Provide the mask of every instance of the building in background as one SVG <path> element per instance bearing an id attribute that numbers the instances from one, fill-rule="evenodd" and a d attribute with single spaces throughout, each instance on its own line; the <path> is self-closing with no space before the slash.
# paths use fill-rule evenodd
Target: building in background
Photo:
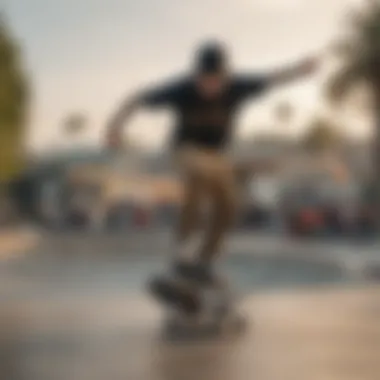
<path id="1" fill-rule="evenodd" d="M 116 155 L 106 151 L 82 149 L 42 157 L 31 164 L 21 180 L 23 191 L 18 191 L 24 208 L 33 210 L 32 214 L 42 220 L 47 220 L 49 225 L 62 226 L 72 219 L 81 219 L 80 224 L 91 225 L 95 228 L 102 228 L 110 220 L 122 220 L 128 224 L 133 218 L 133 212 L 135 208 L 141 209 L 157 221 L 161 218 L 156 215 L 166 215 L 163 219 L 168 219 L 167 215 L 175 215 L 173 211 L 181 200 L 182 188 L 168 154 L 164 151 L 148 154 L 135 151 L 121 155 Z M 341 201 L 349 198 L 347 189 L 354 188 L 363 181 L 363 167 L 366 167 L 365 156 L 366 149 L 348 146 L 342 151 L 321 155 L 313 155 L 299 148 L 295 142 L 283 139 L 272 140 L 268 138 L 264 141 L 243 141 L 230 153 L 235 162 L 241 192 L 240 196 L 243 214 L 250 206 L 255 210 L 259 207 L 278 214 L 278 208 L 284 198 L 297 194 L 303 189 L 310 189 L 316 194 Z M 264 169 L 256 170 L 264 162 Z M 266 167 L 265 162 L 273 163 Z"/>

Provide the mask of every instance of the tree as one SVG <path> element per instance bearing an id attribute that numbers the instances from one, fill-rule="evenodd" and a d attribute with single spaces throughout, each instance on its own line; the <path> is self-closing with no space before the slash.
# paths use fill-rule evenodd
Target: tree
<path id="1" fill-rule="evenodd" d="M 278 121 L 285 124 L 289 123 L 293 116 L 294 110 L 292 106 L 289 102 L 283 101 L 281 102 L 275 106 L 274 113 L 275 116 Z"/>
<path id="2" fill-rule="evenodd" d="M 326 119 L 321 118 L 317 118 L 312 121 L 301 141 L 301 145 L 309 151 L 313 152 L 318 153 L 324 152 L 328 150 L 332 150 L 338 147 L 342 141 L 342 136 L 339 135 L 338 129 L 332 122 Z"/>
<path id="3" fill-rule="evenodd" d="M 88 121 L 86 116 L 82 113 L 78 112 L 70 114 L 64 118 L 63 125 L 64 131 L 66 134 L 71 136 L 81 134 L 87 126 Z"/>
<path id="4" fill-rule="evenodd" d="M 278 104 L 275 107 L 273 111 L 276 122 L 277 122 L 281 132 L 288 129 L 292 121 L 294 114 L 294 109 L 290 103 L 286 101 L 283 101 Z"/>
<path id="5" fill-rule="evenodd" d="M 4 17 L 0 13 L 0 182 L 7 182 L 12 179 L 19 169 L 22 162 L 22 142 L 26 120 L 28 107 L 28 86 L 20 49 L 14 37 L 10 31 Z"/>
<path id="6" fill-rule="evenodd" d="M 332 77 L 327 86 L 327 94 L 330 100 L 335 104 L 341 103 L 359 86 L 366 89 L 368 97 L 371 101 L 372 105 L 370 108 L 375 118 L 375 124 L 373 130 L 373 146 L 372 151 L 373 183 L 377 197 L 375 204 L 377 217 L 378 232 L 380 232 L 380 69 L 380 4 L 379 0 L 368 0 L 360 10 L 355 11 L 350 19 L 348 34 L 345 39 L 338 42 L 336 46 L 336 52 L 342 64 L 340 68 Z"/>

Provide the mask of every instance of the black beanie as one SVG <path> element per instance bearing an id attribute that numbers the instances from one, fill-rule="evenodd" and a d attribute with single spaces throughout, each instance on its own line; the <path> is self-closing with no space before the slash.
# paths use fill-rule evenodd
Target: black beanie
<path id="1" fill-rule="evenodd" d="M 196 59 L 196 71 L 201 74 L 208 74 L 217 73 L 225 70 L 227 63 L 227 55 L 226 50 L 222 44 L 214 42 L 204 44 L 198 49 Z"/>

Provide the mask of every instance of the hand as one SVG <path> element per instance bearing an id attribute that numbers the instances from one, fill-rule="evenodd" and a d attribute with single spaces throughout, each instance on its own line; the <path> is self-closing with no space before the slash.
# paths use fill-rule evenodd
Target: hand
<path id="1" fill-rule="evenodd" d="M 272 80 L 273 84 L 277 85 L 281 85 L 290 83 L 297 80 L 301 79 L 312 74 L 318 70 L 320 63 L 320 56 L 314 56 L 305 59 L 301 61 L 297 64 L 279 71 L 272 76 Z"/>
<path id="2" fill-rule="evenodd" d="M 118 150 L 122 148 L 122 138 L 120 130 L 112 127 L 108 129 L 106 137 L 106 146 L 110 149 L 114 150 Z"/>
<path id="3" fill-rule="evenodd" d="M 319 68 L 321 61 L 320 63 L 320 58 L 317 56 L 312 56 L 314 57 L 309 57 L 300 62 L 296 70 L 300 76 L 310 75 L 315 73 Z"/>

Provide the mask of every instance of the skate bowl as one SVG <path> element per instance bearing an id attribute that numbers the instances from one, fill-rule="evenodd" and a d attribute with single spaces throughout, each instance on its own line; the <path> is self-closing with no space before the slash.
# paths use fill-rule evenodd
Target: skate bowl
<path id="1" fill-rule="evenodd" d="M 38 380 L 61 379 L 66 380 L 111 378 L 116 379 L 166 380 L 189 379 L 225 380 L 254 378 L 260 380 L 306 379 L 313 372 L 313 379 L 373 379 L 369 376 L 346 377 L 364 368 L 370 374 L 379 374 L 378 354 L 380 350 L 378 321 L 380 311 L 373 307 L 380 294 L 378 287 L 360 283 L 334 261 L 314 260 L 307 257 L 285 257 L 234 253 L 220 263 L 220 270 L 228 275 L 235 288 L 243 295 L 241 306 L 251 326 L 247 333 L 238 339 L 174 344 L 159 339 L 163 316 L 162 309 L 146 294 L 145 285 L 150 276 L 167 271 L 167 260 L 152 254 L 123 254 L 110 252 L 100 255 L 82 255 L 78 246 L 76 251 L 68 252 L 64 255 L 46 252 L 40 255 L 23 257 L 0 265 L 0 298 L 2 311 L 0 318 L 0 348 L 7 364 L 3 372 L 7 378 Z"/>

